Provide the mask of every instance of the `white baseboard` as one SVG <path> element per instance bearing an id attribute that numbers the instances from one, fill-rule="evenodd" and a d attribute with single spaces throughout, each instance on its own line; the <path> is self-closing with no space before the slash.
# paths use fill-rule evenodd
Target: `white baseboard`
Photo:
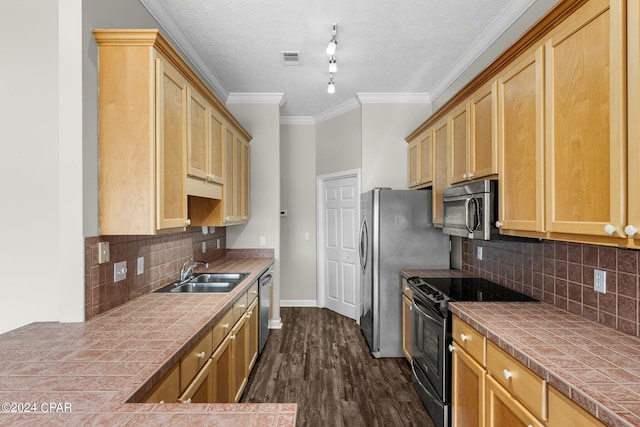
<path id="1" fill-rule="evenodd" d="M 282 329 L 282 323 L 280 318 L 276 319 L 271 319 L 269 322 L 269 329 Z"/>
<path id="2" fill-rule="evenodd" d="M 280 303 L 280 307 L 318 307 L 317 302 L 317 300 L 281 300 Z"/>

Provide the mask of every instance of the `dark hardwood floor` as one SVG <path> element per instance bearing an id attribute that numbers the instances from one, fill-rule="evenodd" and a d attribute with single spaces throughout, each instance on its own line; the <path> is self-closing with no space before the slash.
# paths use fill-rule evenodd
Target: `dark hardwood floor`
<path id="1" fill-rule="evenodd" d="M 330 426 L 366 427 L 379 426 L 415 426 L 434 427 L 433 421 L 429 417 L 411 383 L 411 369 L 405 358 L 390 358 L 376 359 L 372 357 L 359 327 L 354 321 L 326 309 L 310 308 L 281 308 L 283 330 L 271 330 L 266 347 L 255 367 L 241 402 L 267 403 L 271 402 L 298 403 L 297 425 L 301 427 Z"/>

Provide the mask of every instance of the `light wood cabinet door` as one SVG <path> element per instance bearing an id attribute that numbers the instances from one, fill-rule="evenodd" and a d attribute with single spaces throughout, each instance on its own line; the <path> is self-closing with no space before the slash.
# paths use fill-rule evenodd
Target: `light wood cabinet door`
<path id="1" fill-rule="evenodd" d="M 411 362 L 412 356 L 411 357 L 412 341 L 412 328 L 413 324 L 412 311 L 412 302 L 406 295 L 402 295 L 402 348 L 405 355 L 408 361 Z"/>
<path id="2" fill-rule="evenodd" d="M 141 401 L 143 403 L 173 403 L 177 401 L 179 396 L 179 366 L 177 363 L 162 379 Z"/>
<path id="3" fill-rule="evenodd" d="M 469 119 L 469 103 L 465 102 L 452 110 L 450 117 L 451 136 L 450 155 L 450 184 L 460 183 L 469 179 L 468 173 L 469 169 L 468 161 L 469 159 L 469 128 L 470 124 Z"/>
<path id="4" fill-rule="evenodd" d="M 208 175 L 207 156 L 208 102 L 193 88 L 187 85 L 187 128 L 188 132 L 187 137 L 187 175 L 206 180 Z"/>
<path id="5" fill-rule="evenodd" d="M 208 359 L 206 363 L 193 380 L 188 386 L 185 391 L 178 400 L 178 402 L 185 403 L 211 403 L 213 399 L 213 393 L 214 385 L 213 381 L 214 377 L 212 368 L 213 364 L 212 360 Z"/>
<path id="6" fill-rule="evenodd" d="M 498 117 L 500 153 L 499 217 L 501 231 L 544 232 L 544 184 L 543 83 L 543 47 L 539 47 L 531 52 L 525 54 L 498 77 Z"/>
<path id="7" fill-rule="evenodd" d="M 613 236 L 624 237 L 626 213 L 626 189 L 625 70 L 625 26 L 623 0 L 591 0 L 559 25 L 548 37 L 545 44 L 546 128 L 547 230 L 551 232 L 599 236 L 606 237 L 605 226 L 611 226 L 609 231 Z"/>
<path id="8" fill-rule="evenodd" d="M 212 378 L 213 384 L 211 401 L 214 403 L 234 403 L 233 382 L 232 371 L 233 367 L 232 346 L 232 334 L 228 334 L 226 337 L 214 352 L 211 358 L 212 364 Z"/>
<path id="9" fill-rule="evenodd" d="M 449 181 L 448 164 L 448 149 L 450 138 L 449 125 L 448 118 L 445 117 L 434 125 L 433 130 L 434 155 L 433 170 L 432 202 L 433 210 L 433 220 L 434 226 L 441 228 L 443 223 L 443 191 L 450 185 Z"/>
<path id="10" fill-rule="evenodd" d="M 548 427 L 604 427 L 605 425 L 575 403 L 554 388 L 550 386 L 548 395 L 549 403 L 549 414 Z"/>
<path id="11" fill-rule="evenodd" d="M 408 149 L 408 185 L 410 188 L 419 185 L 419 169 L 420 161 L 419 144 L 420 140 L 416 140 L 409 144 Z"/>
<path id="12" fill-rule="evenodd" d="M 482 427 L 484 423 L 485 397 L 485 382 L 486 372 L 484 368 L 479 364 L 455 342 L 452 354 L 452 418 L 454 427 Z"/>
<path id="13" fill-rule="evenodd" d="M 247 351 L 246 355 L 247 367 L 247 375 L 248 377 L 253 368 L 258 357 L 259 333 L 259 318 L 258 299 L 254 299 L 246 313 L 247 331 Z"/>
<path id="14" fill-rule="evenodd" d="M 432 130 L 430 129 L 423 134 L 419 140 L 419 155 L 420 159 L 419 170 L 419 184 L 430 184 L 433 180 L 433 163 L 432 159 L 433 153 Z"/>
<path id="15" fill-rule="evenodd" d="M 235 195 L 234 172 L 237 155 L 235 151 L 236 145 L 236 136 L 232 129 L 226 127 L 225 131 L 224 152 L 224 178 L 225 184 L 223 190 L 223 196 L 224 214 L 223 221 L 225 223 L 234 221 L 238 211 L 234 211 L 234 207 L 237 206 L 237 202 L 234 201 Z"/>
<path id="16" fill-rule="evenodd" d="M 545 425 L 537 419 L 524 407 L 516 400 L 499 384 L 489 375 L 486 378 L 485 391 L 486 406 L 485 411 L 485 427 L 542 427 Z"/>
<path id="17" fill-rule="evenodd" d="M 226 128 L 224 120 L 218 112 L 210 106 L 208 112 L 209 126 L 207 152 L 208 166 L 208 180 L 215 183 L 224 184 L 224 142 Z"/>
<path id="18" fill-rule="evenodd" d="M 249 220 L 250 178 L 250 146 L 248 142 L 239 136 L 240 160 L 239 168 L 240 172 L 239 189 L 238 187 L 239 195 L 238 194 L 239 201 L 239 216 L 241 222 L 246 222 Z"/>
<path id="19" fill-rule="evenodd" d="M 627 164 L 627 179 L 628 211 L 627 226 L 625 232 L 630 238 L 629 243 L 631 247 L 640 248 L 640 137 L 640 89 L 640 1 L 629 1 L 627 5 L 627 28 L 628 94 L 627 98 L 628 106 L 628 132 L 627 151 L 628 155 Z"/>
<path id="20" fill-rule="evenodd" d="M 243 315 L 233 328 L 230 335 L 231 340 L 232 360 L 232 390 L 233 402 L 238 402 L 241 397 L 248 380 L 247 361 L 246 362 L 247 350 L 247 334 L 248 330 L 245 316 Z"/>
<path id="21" fill-rule="evenodd" d="M 187 83 L 183 76 L 171 65 L 159 56 L 156 60 L 156 115 L 156 143 L 157 223 L 157 230 L 187 226 L 187 199 L 185 191 L 186 141 Z"/>
<path id="22" fill-rule="evenodd" d="M 497 174 L 498 170 L 497 113 L 497 82 L 494 81 L 489 84 L 476 91 L 471 97 L 469 102 L 470 114 L 469 167 L 467 175 L 468 179 L 475 179 Z"/>

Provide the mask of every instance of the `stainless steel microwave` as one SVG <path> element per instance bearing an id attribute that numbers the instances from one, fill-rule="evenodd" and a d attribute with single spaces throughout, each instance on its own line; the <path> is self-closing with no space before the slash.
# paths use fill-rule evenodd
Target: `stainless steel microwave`
<path id="1" fill-rule="evenodd" d="M 443 195 L 444 210 L 443 215 L 443 232 L 450 235 L 483 240 L 490 240 L 499 237 L 499 231 L 495 225 L 498 218 L 498 180 L 482 180 L 450 187 L 444 190 Z"/>

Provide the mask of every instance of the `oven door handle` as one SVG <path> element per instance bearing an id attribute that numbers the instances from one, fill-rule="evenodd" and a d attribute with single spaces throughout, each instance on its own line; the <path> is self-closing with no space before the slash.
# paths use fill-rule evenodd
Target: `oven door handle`
<path id="1" fill-rule="evenodd" d="M 432 311 L 432 309 L 416 300 L 415 296 L 414 295 L 413 301 L 413 305 L 419 315 L 421 315 L 437 323 L 442 324 L 444 323 L 444 318 L 440 315 L 436 314 L 435 310 L 433 313 L 438 317 L 437 319 L 422 309 L 421 310 L 421 306 L 430 311 Z"/>

